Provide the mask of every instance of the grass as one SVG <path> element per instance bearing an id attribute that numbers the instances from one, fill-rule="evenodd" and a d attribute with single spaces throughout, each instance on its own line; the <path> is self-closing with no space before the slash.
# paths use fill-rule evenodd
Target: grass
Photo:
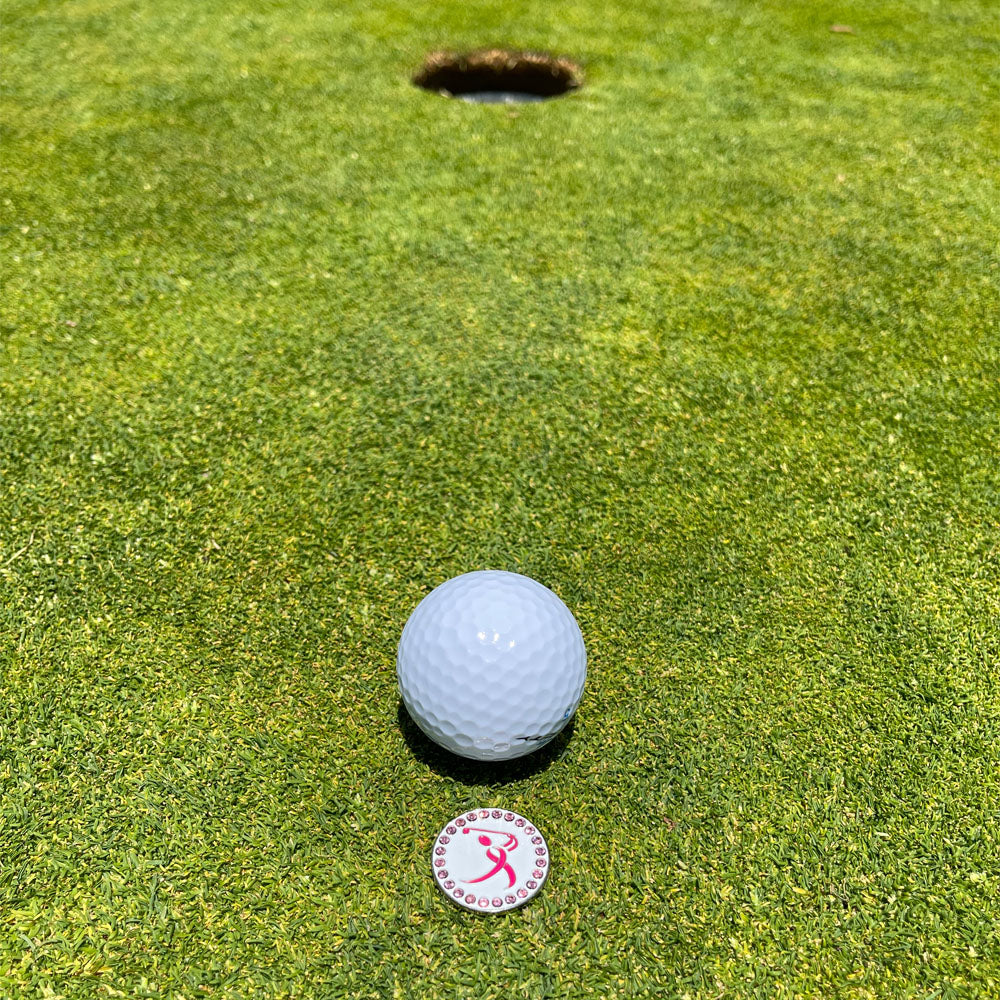
<path id="1" fill-rule="evenodd" d="M 1000 994 L 1000 397 L 997 22 L 990 3 L 597 5 L 140 2 L 10 0 L 3 30 L 3 273 L 0 435 L 0 993 L 20 997 L 689 998 L 983 998 Z M 462 766 L 419 742 L 398 714 L 393 658 L 400 627 L 421 596 L 447 577 L 484 566 L 517 570 L 551 585 L 578 615 L 591 654 L 588 687 L 571 736 L 546 756 L 497 770 Z M 537 821 L 554 851 L 553 877 L 532 905 L 500 919 L 473 918 L 443 900 L 425 868 L 429 839 L 456 810 L 499 803 Z M 548 50 L 581 61 L 587 85 L 571 97 L 517 110 L 444 100 L 409 84 L 427 51 L 495 45 Z"/>

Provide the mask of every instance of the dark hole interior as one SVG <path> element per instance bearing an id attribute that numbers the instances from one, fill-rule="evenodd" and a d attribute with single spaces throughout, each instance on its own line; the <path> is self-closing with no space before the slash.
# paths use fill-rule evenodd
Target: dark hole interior
<path id="1" fill-rule="evenodd" d="M 456 96 L 497 94 L 513 96 L 526 95 L 544 99 L 565 94 L 580 86 L 581 80 L 578 68 L 570 60 L 556 58 L 542 54 L 509 52 L 501 50 L 486 50 L 462 55 L 435 53 L 429 56 L 412 81 L 419 87 Z"/>

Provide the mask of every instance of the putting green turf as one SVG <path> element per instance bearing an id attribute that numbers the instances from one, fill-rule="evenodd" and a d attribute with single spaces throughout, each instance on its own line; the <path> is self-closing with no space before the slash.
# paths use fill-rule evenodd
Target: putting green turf
<path id="1" fill-rule="evenodd" d="M 8 997 L 711 998 L 983 998 L 1000 995 L 1000 282 L 997 172 L 1000 32 L 992 3 L 658 4 L 130 2 L 7 2 L 3 35 L 3 272 L 0 440 L 0 993 Z M 525 572 L 554 588 L 576 613 L 588 643 L 591 676 L 572 734 L 539 759 L 496 770 L 457 765 L 416 738 L 398 715 L 393 652 L 405 617 L 434 584 L 485 566 Z M 457 809 L 502 804 L 536 820 L 554 851 L 553 877 L 530 907 L 496 920 L 465 915 L 439 896 L 426 870 L 430 837 Z M 407 82 L 427 50 L 489 44 L 548 49 L 581 61 L 588 84 L 571 98 L 515 109 L 447 101 Z"/>

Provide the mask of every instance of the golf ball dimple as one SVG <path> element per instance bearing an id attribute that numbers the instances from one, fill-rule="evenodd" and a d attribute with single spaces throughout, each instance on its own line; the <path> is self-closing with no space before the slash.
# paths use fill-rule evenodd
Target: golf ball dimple
<path id="1" fill-rule="evenodd" d="M 571 612 L 554 592 L 524 575 L 500 571 L 477 571 L 448 580 L 424 598 L 406 622 L 397 652 L 397 674 L 401 696 L 409 714 L 430 739 L 460 756 L 482 761 L 511 760 L 544 746 L 563 729 L 580 703 L 586 675 L 586 653 L 581 632 Z"/>

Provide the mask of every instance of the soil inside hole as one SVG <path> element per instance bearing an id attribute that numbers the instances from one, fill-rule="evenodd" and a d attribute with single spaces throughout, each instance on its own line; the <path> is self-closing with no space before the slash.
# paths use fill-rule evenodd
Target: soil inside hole
<path id="1" fill-rule="evenodd" d="M 415 86 L 478 103 L 512 103 L 535 102 L 566 94 L 582 86 L 582 75 L 578 66 L 569 60 L 540 53 L 514 52 L 495 48 L 462 54 L 439 52 L 431 53 L 413 79 Z"/>

